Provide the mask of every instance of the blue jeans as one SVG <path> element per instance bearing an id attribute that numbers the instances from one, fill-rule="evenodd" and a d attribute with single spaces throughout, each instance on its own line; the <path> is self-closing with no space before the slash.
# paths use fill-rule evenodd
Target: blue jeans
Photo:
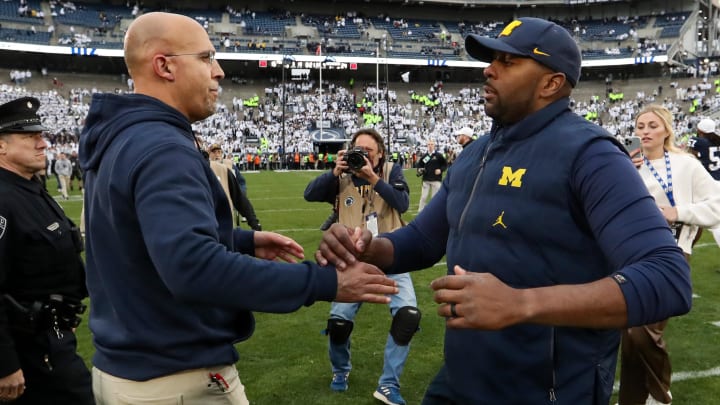
<path id="1" fill-rule="evenodd" d="M 389 333 L 385 347 L 383 372 L 377 384 L 399 388 L 399 379 L 409 352 L 409 345 L 403 346 L 397 345 Z M 405 306 L 417 306 L 415 293 L 411 278 L 408 273 L 388 276 L 397 282 L 399 293 L 391 296 L 390 309 L 391 315 L 394 316 L 397 310 Z M 329 341 L 329 355 L 333 373 L 349 373 L 351 369 L 350 354 L 351 342 L 349 338 L 345 344 L 334 344 Z M 330 318 L 341 319 L 352 321 L 361 307 L 361 303 L 341 303 L 333 302 L 331 305 Z"/>

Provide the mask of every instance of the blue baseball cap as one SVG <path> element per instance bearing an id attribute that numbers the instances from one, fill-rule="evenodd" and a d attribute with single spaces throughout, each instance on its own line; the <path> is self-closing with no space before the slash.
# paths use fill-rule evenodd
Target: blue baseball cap
<path id="1" fill-rule="evenodd" d="M 489 63 L 494 59 L 494 51 L 498 51 L 531 58 L 556 72 L 564 73 L 570 84 L 575 87 L 580 77 L 581 63 L 581 53 L 577 44 L 566 29 L 552 22 L 543 19 L 528 17 L 524 17 L 513 21 L 506 26 L 496 38 L 492 38 L 473 34 L 468 35 L 465 39 L 465 47 L 468 54 L 475 59 Z"/>

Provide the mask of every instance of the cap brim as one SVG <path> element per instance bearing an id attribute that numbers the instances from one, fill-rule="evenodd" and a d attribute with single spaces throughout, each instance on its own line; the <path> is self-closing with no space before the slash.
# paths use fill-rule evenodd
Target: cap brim
<path id="1" fill-rule="evenodd" d="M 15 127 L 1 128 L 0 130 L 0 134 L 28 133 L 32 133 L 43 132 L 49 131 L 49 129 L 39 124 L 34 124 L 32 125 L 27 125 L 19 127 Z"/>
<path id="2" fill-rule="evenodd" d="M 29 133 L 42 132 L 49 131 L 49 129 L 39 124 L 36 124 L 32 125 L 27 125 L 17 129 L 11 129 L 9 130 L 13 132 L 24 133 Z"/>
<path id="3" fill-rule="evenodd" d="M 486 37 L 475 34 L 469 34 L 465 40 L 465 47 L 467 54 L 477 60 L 489 63 L 494 59 L 494 52 L 498 51 L 518 55 L 524 56 L 524 53 L 502 41 L 495 38 Z"/>

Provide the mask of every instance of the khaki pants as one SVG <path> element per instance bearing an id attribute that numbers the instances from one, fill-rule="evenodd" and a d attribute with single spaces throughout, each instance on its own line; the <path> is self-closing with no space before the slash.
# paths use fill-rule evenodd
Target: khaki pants
<path id="1" fill-rule="evenodd" d="M 619 404 L 626 405 L 645 404 L 648 394 L 663 403 L 670 403 L 672 399 L 668 394 L 671 381 L 671 363 L 663 337 L 663 333 L 667 324 L 667 320 L 657 323 L 623 330 L 621 349 L 621 371 L 620 375 Z"/>
<path id="2" fill-rule="evenodd" d="M 234 365 L 189 370 L 145 381 L 132 381 L 113 376 L 93 367 L 92 372 L 92 381 L 96 405 L 213 405 L 217 404 L 236 405 L 250 405 Z M 221 389 L 219 385 L 210 379 L 210 374 L 220 374 L 227 384 L 227 388 L 222 381 L 218 382 L 226 389 Z"/>
<path id="3" fill-rule="evenodd" d="M 428 197 L 432 198 L 440 189 L 442 182 L 440 181 L 423 181 L 422 184 L 421 195 L 419 203 L 418 212 L 423 210 L 428 201 Z"/>
<path id="4" fill-rule="evenodd" d="M 61 194 L 63 198 L 68 198 L 69 189 L 70 181 L 70 176 L 60 175 L 58 175 L 60 184 Z"/>

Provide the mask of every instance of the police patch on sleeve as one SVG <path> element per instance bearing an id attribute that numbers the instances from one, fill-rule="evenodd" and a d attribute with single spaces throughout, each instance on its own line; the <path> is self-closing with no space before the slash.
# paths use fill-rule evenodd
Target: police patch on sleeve
<path id="1" fill-rule="evenodd" d="M 6 227 L 7 222 L 5 218 L 1 216 L 0 217 L 0 239 L 2 239 L 4 235 Z"/>

